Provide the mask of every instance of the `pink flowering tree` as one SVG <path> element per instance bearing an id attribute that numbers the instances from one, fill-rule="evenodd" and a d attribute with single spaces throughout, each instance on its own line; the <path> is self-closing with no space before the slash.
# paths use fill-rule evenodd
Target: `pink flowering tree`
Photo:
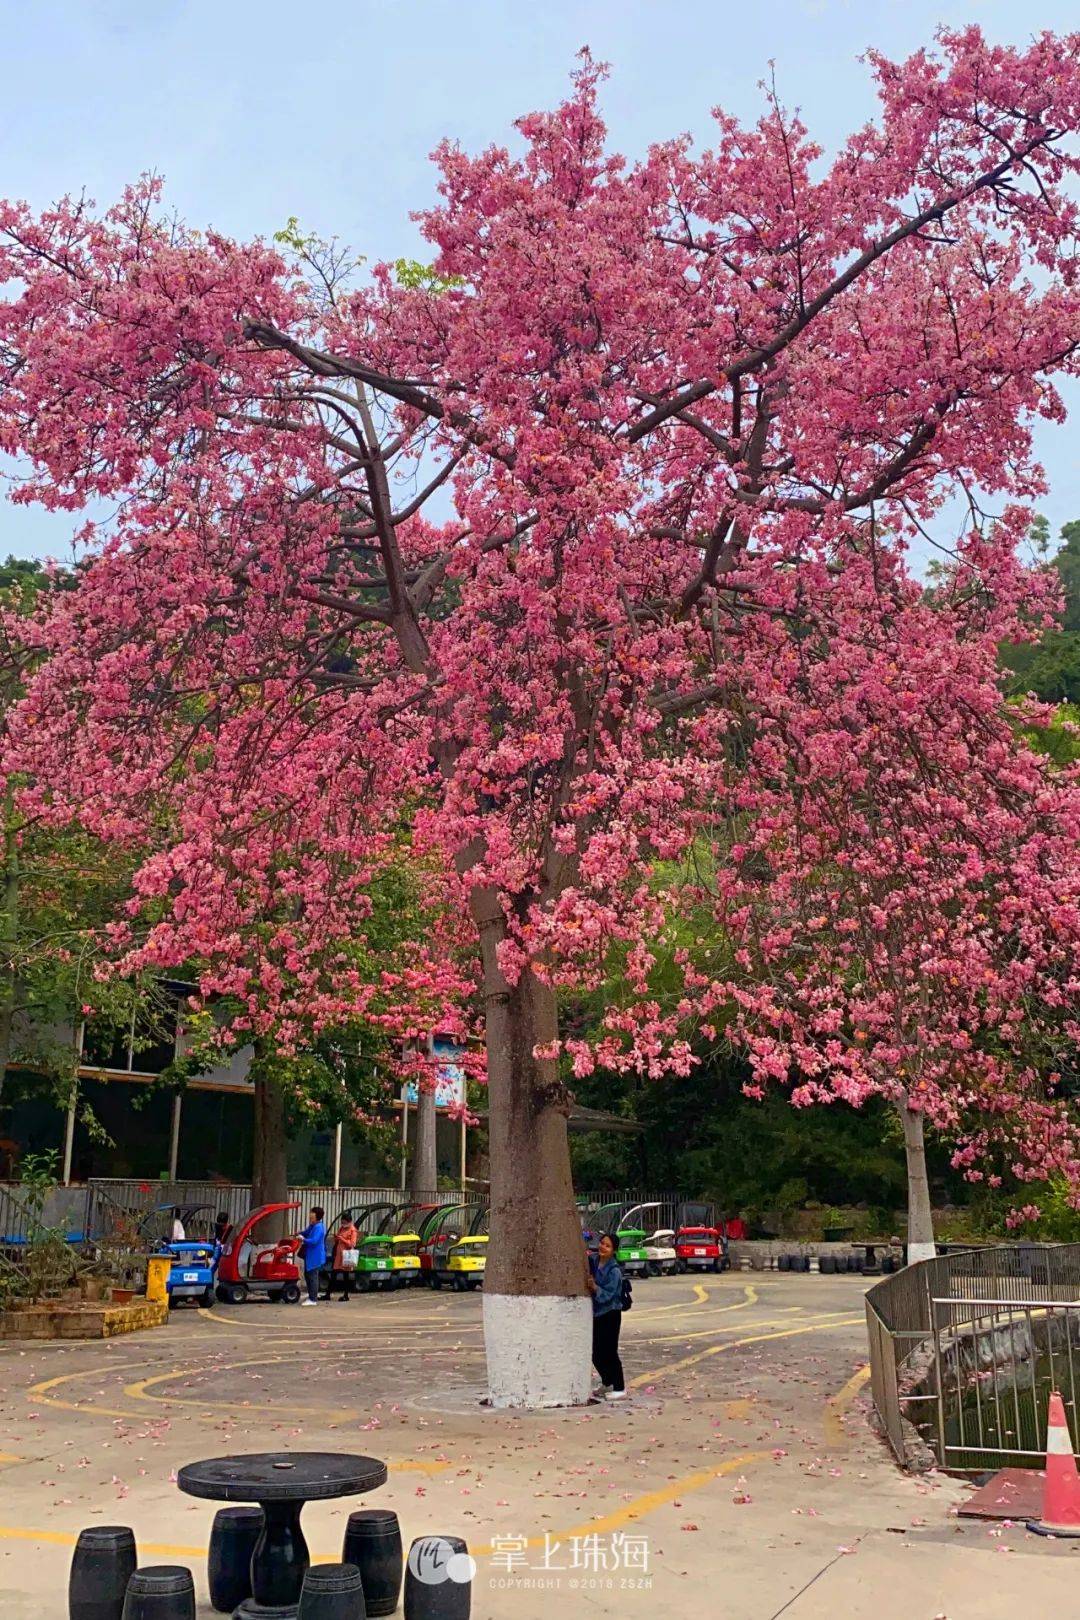
<path id="1" fill-rule="evenodd" d="M 139 185 L 105 215 L 69 201 L 38 217 L 16 203 L 0 210 L 1 445 L 31 468 L 15 496 L 76 512 L 98 502 L 113 515 L 82 530 L 94 561 L 41 629 L 50 657 L 24 704 L 16 752 L 42 800 L 123 832 L 163 790 L 190 807 L 190 860 L 162 892 L 174 909 L 198 906 L 223 844 L 257 873 L 271 825 L 316 848 L 329 825 L 360 861 L 405 817 L 473 931 L 485 1014 L 493 1239 L 483 1305 L 492 1398 L 506 1406 L 576 1400 L 588 1389 L 589 1305 L 566 1143 L 567 1088 L 556 1006 L 561 985 L 596 986 L 613 949 L 628 953 L 642 996 L 601 1038 L 601 1058 L 656 1072 L 690 1062 L 684 1021 L 734 998 L 761 1083 L 941 1097 L 940 1118 L 997 1111 L 1024 1137 L 1040 1071 L 1015 1064 L 1007 1036 L 1029 995 L 997 939 L 980 956 L 977 930 L 1009 924 L 1017 958 L 1073 834 L 1069 781 L 1043 777 L 1002 717 L 991 644 L 1043 615 L 1040 592 L 1014 561 L 1017 520 L 987 525 L 978 504 L 1021 505 L 1043 488 L 1030 444 L 1033 420 L 1063 414 L 1052 376 L 1075 365 L 1075 138 L 1080 112 L 1077 40 L 1042 36 L 1023 52 L 995 48 L 969 28 L 898 65 L 871 54 L 881 111 L 829 160 L 771 93 L 752 129 L 719 112 L 711 151 L 674 137 L 633 165 L 608 150 L 597 104 L 599 70 L 586 58 L 564 106 L 519 120 L 516 151 L 439 148 L 440 202 L 421 217 L 433 271 L 349 283 L 332 248 L 302 264 L 162 218 L 154 185 Z M 656 863 L 701 865 L 717 925 L 741 948 L 738 974 L 688 975 L 684 1000 L 668 1009 L 647 995 L 652 941 L 665 922 Z M 949 605 L 929 609 L 904 564 L 913 535 L 954 521 L 957 499 L 971 512 L 955 549 Z M 944 1004 L 916 987 L 928 964 L 909 936 L 929 918 L 944 929 L 934 981 L 959 992 Z M 971 1060 L 946 1061 L 979 998 L 988 1004 Z M 1037 992 L 1066 1003 L 1072 988 L 1047 958 Z M 1049 828 L 1045 850 L 1024 833 L 1030 795 Z M 1076 921 L 1069 887 L 1061 889 L 1063 937 Z"/>
<path id="2" fill-rule="evenodd" d="M 121 917 L 108 928 L 108 959 L 99 970 L 110 978 L 180 973 L 198 987 L 184 1011 L 185 1046 L 195 1073 L 250 1046 L 254 1112 L 252 1194 L 255 1203 L 281 1201 L 287 1196 L 289 1119 L 341 1120 L 377 1139 L 387 1137 L 378 1112 L 396 1100 L 405 1078 L 418 1081 L 421 1116 L 431 1119 L 431 1154 L 417 1172 L 424 1191 L 434 1189 L 434 1066 L 428 1054 L 431 1034 L 446 1033 L 465 1041 L 473 1031 L 469 1005 L 473 986 L 455 917 L 440 903 L 438 873 L 410 859 L 405 839 L 371 840 L 360 857 L 324 818 L 318 843 L 291 812 L 260 819 L 260 847 L 250 825 L 242 849 L 217 820 L 222 806 L 199 805 L 192 797 L 157 817 L 158 852 L 144 859 Z"/>

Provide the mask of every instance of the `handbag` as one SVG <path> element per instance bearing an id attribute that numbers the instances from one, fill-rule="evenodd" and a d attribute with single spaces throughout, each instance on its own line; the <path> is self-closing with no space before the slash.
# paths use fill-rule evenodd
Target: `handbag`
<path id="1" fill-rule="evenodd" d="M 342 1269 L 347 1270 L 356 1270 L 359 1258 L 359 1250 L 356 1248 L 347 1248 L 342 1250 Z"/>

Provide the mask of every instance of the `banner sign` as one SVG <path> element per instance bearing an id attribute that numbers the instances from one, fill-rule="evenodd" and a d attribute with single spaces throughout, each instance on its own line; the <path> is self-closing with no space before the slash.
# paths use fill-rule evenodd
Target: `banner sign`
<path id="1" fill-rule="evenodd" d="M 435 1070 L 435 1099 L 437 1108 L 458 1107 L 463 1106 L 465 1101 L 465 1071 L 461 1061 L 465 1048 L 448 1037 L 436 1036 L 432 1042 L 432 1054 Z M 402 1099 L 405 1103 L 415 1105 L 418 1100 L 418 1089 L 416 1081 L 408 1081 L 403 1086 Z"/>

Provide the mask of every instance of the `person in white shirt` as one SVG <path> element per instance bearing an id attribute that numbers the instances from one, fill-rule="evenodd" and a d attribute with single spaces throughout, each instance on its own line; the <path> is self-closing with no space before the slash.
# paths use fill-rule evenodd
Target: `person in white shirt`
<path id="1" fill-rule="evenodd" d="M 178 1207 L 173 1209 L 173 1214 L 170 1237 L 170 1242 L 184 1242 L 186 1236 L 184 1227 L 182 1222 L 180 1209 Z"/>

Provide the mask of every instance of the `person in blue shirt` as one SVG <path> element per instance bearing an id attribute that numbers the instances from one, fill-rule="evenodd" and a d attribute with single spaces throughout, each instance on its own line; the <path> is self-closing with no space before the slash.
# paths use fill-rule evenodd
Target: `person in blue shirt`
<path id="1" fill-rule="evenodd" d="M 625 1395 L 625 1382 L 619 1351 L 622 1312 L 623 1276 L 616 1259 L 617 1239 L 611 1234 L 604 1234 L 599 1240 L 597 1261 L 590 1260 L 589 1288 L 592 1295 L 593 1315 L 593 1337 L 592 1362 L 601 1380 L 606 1398 L 610 1400 L 622 1399 Z"/>
<path id="2" fill-rule="evenodd" d="M 311 1210 L 310 1223 L 300 1234 L 302 1240 L 301 1251 L 308 1297 L 302 1301 L 302 1305 L 313 1305 L 318 1302 L 321 1273 L 327 1263 L 325 1213 L 323 1206 L 314 1206 Z"/>

